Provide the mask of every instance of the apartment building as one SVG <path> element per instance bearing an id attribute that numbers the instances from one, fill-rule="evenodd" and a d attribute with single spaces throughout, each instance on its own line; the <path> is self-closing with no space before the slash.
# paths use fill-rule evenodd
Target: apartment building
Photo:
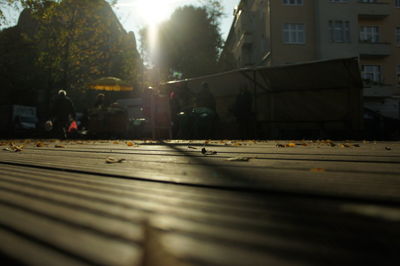
<path id="1" fill-rule="evenodd" d="M 225 69 L 254 66 L 273 66 L 319 60 L 347 57 L 359 57 L 362 75 L 365 82 L 364 95 L 365 106 L 386 116 L 400 119 L 400 0 L 242 0 L 234 13 L 234 20 L 223 51 L 221 55 L 221 62 Z"/>

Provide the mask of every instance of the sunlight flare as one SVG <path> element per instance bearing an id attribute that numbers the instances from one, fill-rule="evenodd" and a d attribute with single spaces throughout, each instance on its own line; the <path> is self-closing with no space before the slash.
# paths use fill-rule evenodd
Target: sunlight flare
<path id="1" fill-rule="evenodd" d="M 160 24 L 163 21 L 168 19 L 172 11 L 171 4 L 175 1 L 161 0 L 137 0 L 136 8 L 137 8 L 142 19 L 147 25 L 152 26 Z"/>

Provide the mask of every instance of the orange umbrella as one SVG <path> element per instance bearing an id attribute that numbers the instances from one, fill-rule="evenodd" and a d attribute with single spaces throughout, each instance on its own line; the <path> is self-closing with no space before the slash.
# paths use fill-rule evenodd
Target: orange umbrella
<path id="1" fill-rule="evenodd" d="M 90 89 L 104 91 L 132 91 L 133 87 L 124 81 L 118 78 L 114 77 L 106 77 L 95 80 L 88 85 Z"/>

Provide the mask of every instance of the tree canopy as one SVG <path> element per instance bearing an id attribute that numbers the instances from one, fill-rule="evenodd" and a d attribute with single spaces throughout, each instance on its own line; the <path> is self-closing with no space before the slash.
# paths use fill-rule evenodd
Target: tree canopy
<path id="1" fill-rule="evenodd" d="M 141 44 L 142 52 L 146 60 L 158 68 L 163 79 L 169 79 L 171 73 L 176 71 L 182 73 L 184 78 L 213 73 L 217 68 L 217 60 L 223 43 L 219 27 L 219 21 L 222 15 L 222 8 L 219 1 L 209 1 L 202 1 L 205 3 L 202 7 L 189 6 L 180 7 L 174 11 L 169 20 L 159 25 L 157 41 L 155 51 L 151 50 L 152 45 L 148 41 L 152 30 L 148 27 L 143 28 L 140 33 L 141 37 Z"/>
<path id="2" fill-rule="evenodd" d="M 122 79 L 137 87 L 141 70 L 141 60 L 136 48 L 136 41 L 133 33 L 126 33 L 108 3 L 103 0 L 64 0 L 62 1 L 48 1 L 39 8 L 25 9 L 21 14 L 17 26 L 3 30 L 0 34 L 0 48 L 2 53 L 8 60 L 1 60 L 0 68 L 5 69 L 8 74 L 0 75 L 0 80 L 7 80 L 9 95 L 15 94 L 16 90 L 35 91 L 45 91 L 47 99 L 59 89 L 63 88 L 68 90 L 70 95 L 79 101 L 84 100 L 88 82 L 106 76 L 114 76 Z M 32 75 L 36 82 L 27 80 Z M 17 93 L 21 96 L 26 93 Z"/>
<path id="3" fill-rule="evenodd" d="M 10 9 L 15 10 L 19 10 L 22 8 L 28 8 L 32 10 L 34 9 L 38 9 L 50 2 L 58 3 L 62 1 L 63 0 L 0 0 L 0 26 L 2 26 L 6 20 L 5 11 L 5 10 Z M 108 0 L 109 4 L 113 5 L 118 1 L 116 0 Z"/>

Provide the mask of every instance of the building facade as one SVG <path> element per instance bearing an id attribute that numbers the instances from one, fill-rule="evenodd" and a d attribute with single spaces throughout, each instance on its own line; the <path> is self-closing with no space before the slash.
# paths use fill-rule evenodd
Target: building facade
<path id="1" fill-rule="evenodd" d="M 400 118 L 400 106 L 399 102 L 400 90 L 400 0 L 242 0 L 234 12 L 234 20 L 221 57 L 221 61 L 225 70 L 234 68 L 260 66 L 274 66 L 319 60 L 350 57 L 358 57 L 365 86 L 364 91 L 364 97 L 365 107 L 377 112 L 387 117 Z"/>

